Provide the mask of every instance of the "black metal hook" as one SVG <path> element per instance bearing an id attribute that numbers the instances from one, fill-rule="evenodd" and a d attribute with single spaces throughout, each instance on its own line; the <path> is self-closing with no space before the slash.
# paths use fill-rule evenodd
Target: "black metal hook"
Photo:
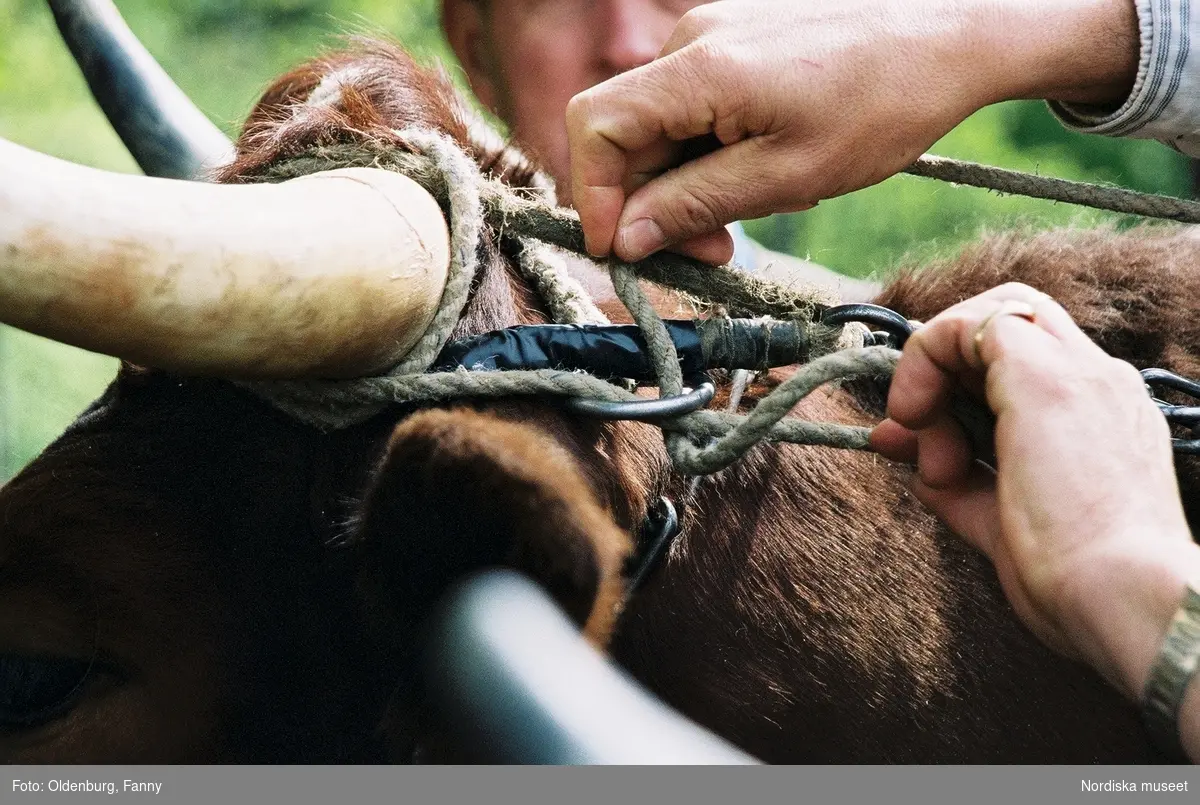
<path id="1" fill-rule="evenodd" d="M 672 542 L 681 530 L 678 514 L 671 500 L 661 496 L 644 519 L 635 552 L 627 561 L 625 574 L 629 580 L 627 590 L 629 595 L 636 593 L 661 562 Z"/>
<path id="2" fill-rule="evenodd" d="M 821 316 L 821 323 L 830 326 L 837 326 L 852 322 L 858 322 L 879 328 L 896 349 L 902 349 L 907 340 L 915 330 L 914 326 L 902 315 L 888 308 L 868 303 L 851 303 L 828 308 Z M 872 332 L 874 345 L 883 345 L 878 333 Z"/>

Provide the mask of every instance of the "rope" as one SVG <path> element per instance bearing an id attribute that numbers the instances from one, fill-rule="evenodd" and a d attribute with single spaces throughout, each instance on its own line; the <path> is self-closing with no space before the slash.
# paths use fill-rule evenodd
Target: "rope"
<path id="1" fill-rule="evenodd" d="M 451 248 L 448 280 L 435 315 L 425 332 L 405 358 L 391 370 L 392 375 L 423 371 L 431 365 L 445 345 L 466 306 L 478 266 L 478 253 L 484 221 L 483 209 L 477 182 L 478 168 L 448 137 L 428 131 L 411 131 L 406 133 L 410 142 L 422 150 L 439 165 L 446 182 L 446 193 L 449 215 Z"/>
<path id="2" fill-rule="evenodd" d="M 283 412 L 313 427 L 328 429 L 331 422 L 352 423 L 364 421 L 392 403 L 443 402 L 462 399 L 488 399 L 535 395 L 563 397 L 586 397 L 615 402 L 637 401 L 646 399 L 591 375 L 553 370 L 474 372 L 462 368 L 456 371 L 342 381 L 321 382 L 317 402 L 312 393 L 314 384 L 307 381 L 279 381 L 244 384 Z M 659 423 L 659 427 L 670 432 L 685 433 L 703 442 L 722 438 L 753 417 L 755 431 L 766 431 L 762 440 L 865 450 L 870 428 L 782 418 L 791 407 L 784 404 L 786 396 L 793 395 L 796 403 L 821 384 L 840 378 L 889 376 L 900 353 L 885 347 L 867 347 L 823 356 L 805 365 L 746 416 L 703 410 Z M 759 414 L 759 407 L 782 389 L 787 389 L 777 404 Z M 731 453 L 719 454 L 724 461 Z"/>
<path id="3" fill-rule="evenodd" d="M 410 176 L 436 197 L 451 221 L 451 275 L 431 325 L 410 353 L 387 376 L 346 381 L 242 383 L 293 417 L 319 428 L 340 428 L 365 420 L 389 404 L 528 395 L 586 397 L 617 402 L 642 400 L 626 390 L 586 374 L 557 371 L 451 372 L 421 374 L 436 359 L 465 308 L 477 268 L 484 225 L 517 244 L 517 265 L 539 294 L 556 322 L 571 323 L 607 321 L 547 245 L 586 255 L 583 236 L 577 214 L 522 195 L 498 181 L 480 175 L 474 162 L 445 136 L 426 131 L 403 131 L 396 134 L 418 153 L 410 153 L 385 143 L 325 146 L 267 168 L 255 179 L 275 182 L 335 167 L 362 166 L 395 170 Z M 838 351 L 816 358 L 763 398 L 749 415 L 700 411 L 660 422 L 671 461 L 682 473 L 699 476 L 722 470 L 764 440 L 867 450 L 868 428 L 784 418 L 797 403 L 822 384 L 839 379 L 891 376 L 900 353 L 883 347 L 862 347 L 863 326 L 846 326 L 837 340 Z M 675 254 L 661 253 L 634 265 L 612 260 L 608 265 L 617 294 L 643 332 L 662 396 L 680 395 L 683 383 L 675 346 L 637 281 L 640 277 L 722 307 L 731 314 L 815 321 L 828 302 L 817 292 L 798 293 L 760 280 L 729 266 L 709 267 Z M 927 154 L 904 171 L 912 175 L 1141 216 L 1200 224 L 1200 203 L 1001 169 Z M 970 404 L 958 404 L 955 411 L 982 449 L 990 444 L 990 422 Z"/>
<path id="4" fill-rule="evenodd" d="M 925 154 L 903 172 L 911 175 L 993 190 L 998 192 L 1069 203 L 1114 212 L 1188 223 L 1200 223 L 1200 202 L 1051 177 L 1046 177 L 970 162 Z"/>
<path id="5" fill-rule="evenodd" d="M 693 438 L 704 437 L 709 442 L 702 448 L 689 439 L 679 438 L 668 441 L 668 450 L 674 464 L 685 474 L 704 475 L 716 472 L 730 465 L 761 441 L 780 441 L 854 449 L 870 449 L 867 441 L 871 428 L 783 419 L 794 406 L 820 386 L 831 381 L 865 377 L 890 377 L 900 356 L 898 351 L 885 347 L 865 347 L 830 353 L 807 364 L 760 401 L 748 415 L 742 416 L 704 411 L 680 419 L 686 421 L 693 417 L 713 424 L 706 429 L 699 422 L 683 431 Z M 792 424 L 801 426 L 796 432 L 784 426 Z"/>
<path id="6" fill-rule="evenodd" d="M 545 243 L 583 251 L 577 216 L 521 197 L 498 182 L 481 176 L 473 162 L 451 140 L 431 132 L 404 131 L 397 134 L 421 155 L 339 150 L 340 162 L 327 164 L 334 154 L 307 155 L 271 169 L 264 177 L 272 181 L 328 167 L 365 164 L 404 171 L 428 189 L 449 213 L 451 237 L 451 274 L 434 319 L 413 350 L 387 375 L 346 381 L 260 382 L 240 384 L 294 418 L 321 429 L 339 429 L 361 422 L 393 403 L 439 402 L 456 399 L 540 395 L 585 397 L 618 402 L 644 399 L 588 374 L 549 370 L 529 371 L 424 373 L 444 347 L 466 304 L 478 264 L 484 223 L 520 244 L 517 265 L 542 296 L 556 322 L 604 320 Z M 842 335 L 858 333 L 857 347 L 820 357 L 801 368 L 763 400 L 749 416 L 702 411 L 660 422 L 670 457 L 681 472 L 698 476 L 722 469 L 762 441 L 781 441 L 866 450 L 868 428 L 783 419 L 793 406 L 819 386 L 837 378 L 891 375 L 899 353 L 880 347 L 862 348 L 861 332 L 847 327 Z M 681 394 L 683 381 L 676 350 L 663 322 L 639 286 L 638 279 L 666 271 L 662 284 L 679 287 L 681 278 L 670 265 L 683 264 L 682 283 L 699 298 L 720 301 L 723 288 L 750 308 L 773 307 L 812 319 L 823 305 L 816 295 L 794 294 L 727 268 L 700 270 L 696 264 L 674 256 L 658 259 L 653 267 L 609 261 L 615 292 L 644 334 L 662 397 Z"/>
<path id="7" fill-rule="evenodd" d="M 520 238 L 518 265 L 522 273 L 533 285 L 535 290 L 546 305 L 551 318 L 556 322 L 567 324 L 610 324 L 609 320 L 595 305 L 580 283 L 569 275 L 561 256 L 544 243 L 530 238 Z"/>
<path id="8" fill-rule="evenodd" d="M 1059 178 L 1041 176 L 945 157 L 924 155 L 902 172 L 910 175 L 1016 195 L 1066 203 L 1118 213 L 1188 223 L 1200 223 L 1200 202 Z M 660 253 L 636 264 L 637 273 L 647 280 L 702 298 L 720 298 L 733 315 L 761 314 L 784 319 L 812 314 L 812 295 L 794 293 L 741 272 L 702 265 L 679 255 Z M 373 149 L 368 145 L 318 147 L 301 156 L 269 167 L 262 178 L 276 182 L 335 167 L 368 166 L 389 168 L 407 174 L 440 199 L 445 197 L 444 183 L 419 156 L 387 149 L 380 143 Z M 573 211 L 549 206 L 517 195 L 497 182 L 491 182 L 481 193 L 490 215 L 497 215 L 531 237 L 580 254 L 586 254 L 579 218 Z"/>
<path id="9" fill-rule="evenodd" d="M 697 300 L 724 307 L 731 316 L 766 316 L 786 320 L 816 320 L 827 306 L 836 302 L 825 288 L 812 287 L 795 290 L 764 281 L 731 266 L 708 266 L 678 254 L 661 252 L 633 265 L 638 276 L 661 286 L 671 288 Z M 392 143 L 370 142 L 361 144 L 320 146 L 241 178 L 245 181 L 279 182 L 322 171 L 348 167 L 374 167 L 399 172 L 419 183 L 447 210 L 449 189 L 445 175 L 426 154 L 403 152 Z M 548 244 L 587 257 L 579 216 L 574 211 L 549 205 L 543 201 L 529 198 L 496 180 L 480 176 L 476 169 L 474 177 L 489 225 L 507 237 L 523 237 Z M 407 132 L 399 133 L 407 141 Z"/>

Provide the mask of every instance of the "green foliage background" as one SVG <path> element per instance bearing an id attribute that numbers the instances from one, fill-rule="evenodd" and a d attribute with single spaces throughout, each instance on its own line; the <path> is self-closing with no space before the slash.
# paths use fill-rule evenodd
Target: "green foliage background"
<path id="1" fill-rule="evenodd" d="M 118 5 L 135 32 L 204 111 L 231 135 L 269 80 L 305 58 L 336 45 L 338 36 L 349 32 L 392 35 L 426 59 L 449 59 L 437 22 L 436 0 L 120 0 Z M 750 233 L 773 248 L 807 256 L 851 275 L 881 274 L 901 259 L 918 260 L 953 249 L 985 230 L 1017 225 L 1090 225 L 1116 218 L 1051 204 L 1011 198 L 899 176 L 868 190 L 821 203 L 817 209 L 799 215 L 777 216 L 749 223 Z M 41 0 L 0 0 L 0 136 L 58 157 L 110 170 L 136 172 L 134 165 L 92 101 Z M 981 111 L 936 145 L 933 152 L 1025 170 L 1179 195 L 1189 193 L 1187 163 L 1181 156 L 1157 144 L 1084 137 L 1064 131 L 1040 103 L 1009 103 Z M 37 454 L 112 378 L 116 362 L 8 329 L 0 329 L 0 479 L 9 476 Z"/>

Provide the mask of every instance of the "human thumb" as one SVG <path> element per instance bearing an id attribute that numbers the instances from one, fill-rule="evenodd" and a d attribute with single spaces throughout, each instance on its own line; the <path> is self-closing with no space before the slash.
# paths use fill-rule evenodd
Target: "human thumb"
<path id="1" fill-rule="evenodd" d="M 619 219 L 613 245 L 616 255 L 626 261 L 639 260 L 666 246 L 694 240 L 718 231 L 729 222 L 780 212 L 794 212 L 815 206 L 791 175 L 777 170 L 781 154 L 769 154 L 761 137 L 754 137 L 730 144 L 685 163 L 653 179 L 632 193 L 626 201 Z"/>

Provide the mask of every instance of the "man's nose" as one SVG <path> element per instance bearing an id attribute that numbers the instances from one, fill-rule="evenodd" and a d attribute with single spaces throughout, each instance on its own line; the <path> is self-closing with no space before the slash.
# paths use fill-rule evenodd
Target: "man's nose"
<path id="1" fill-rule="evenodd" d="M 672 31 L 676 21 L 653 0 L 600 0 L 597 4 L 599 12 L 594 22 L 598 27 L 599 52 L 598 56 L 605 69 L 614 75 L 646 64 L 656 57 Z"/>

